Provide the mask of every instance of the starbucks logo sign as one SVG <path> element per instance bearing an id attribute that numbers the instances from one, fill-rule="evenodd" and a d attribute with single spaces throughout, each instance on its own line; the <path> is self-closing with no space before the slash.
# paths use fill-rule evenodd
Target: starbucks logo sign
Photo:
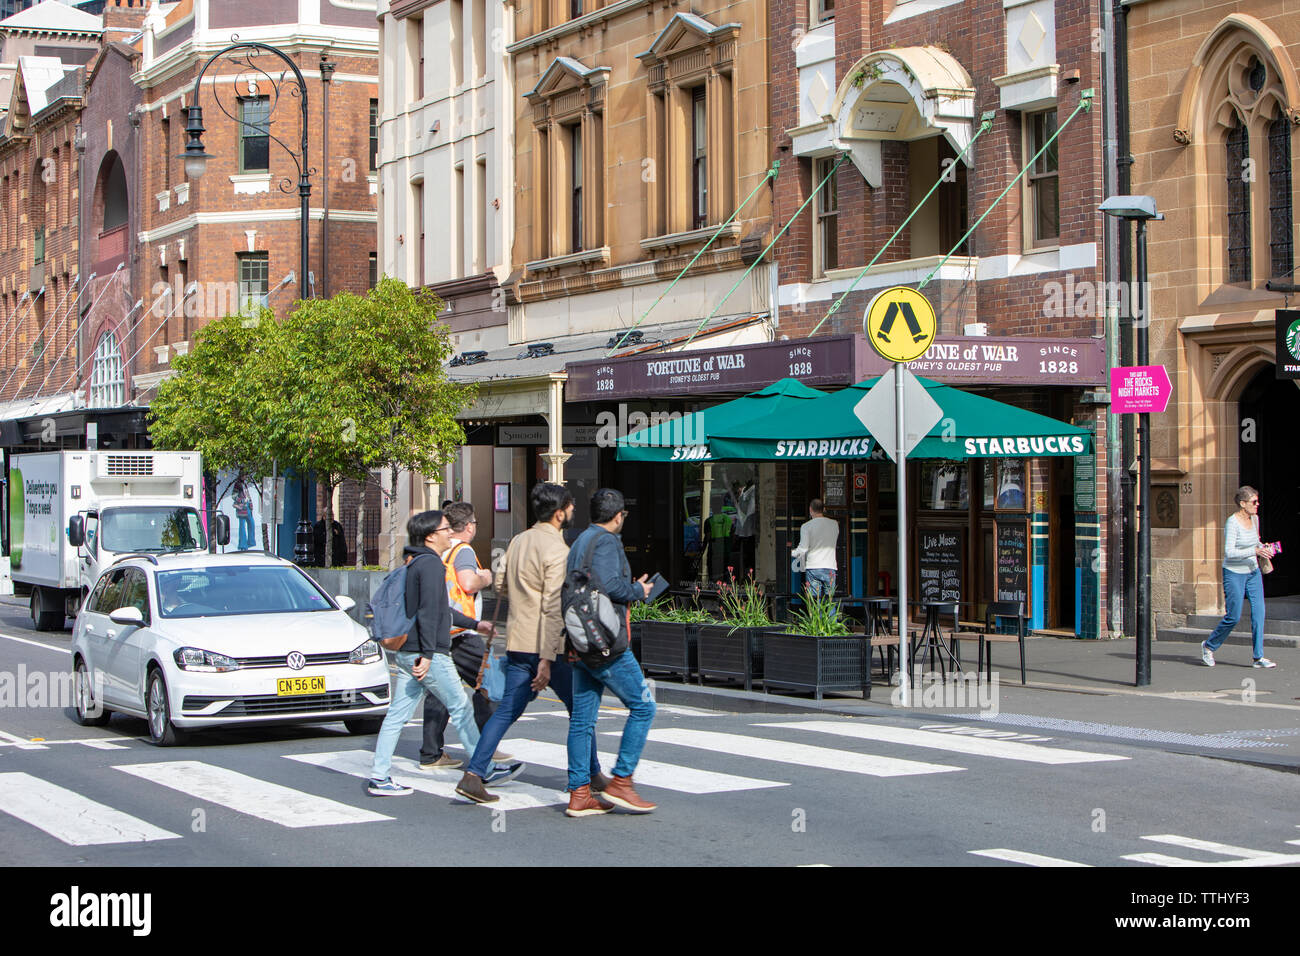
<path id="1" fill-rule="evenodd" d="M 1292 358 L 1296 360 L 1300 360 L 1300 319 L 1290 323 L 1285 334 L 1285 345 Z"/>

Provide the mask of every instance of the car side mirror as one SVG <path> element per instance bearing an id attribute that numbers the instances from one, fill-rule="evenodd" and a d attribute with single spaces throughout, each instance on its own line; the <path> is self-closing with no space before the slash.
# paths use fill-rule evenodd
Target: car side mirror
<path id="1" fill-rule="evenodd" d="M 112 622 L 124 626 L 142 627 L 144 623 L 143 615 L 139 609 L 135 607 L 122 607 L 111 612 L 109 616 Z"/>
<path id="2" fill-rule="evenodd" d="M 230 540 L 230 522 L 228 516 L 219 513 L 216 518 L 217 543 L 222 546 L 228 545 Z"/>
<path id="3" fill-rule="evenodd" d="M 85 518 L 81 515 L 75 515 L 70 518 L 68 528 L 68 536 L 70 545 L 74 547 L 81 547 L 85 542 Z"/>
<path id="4" fill-rule="evenodd" d="M 357 606 L 355 600 L 345 595 L 337 595 L 334 599 L 340 610 L 346 612 L 351 610 Z"/>

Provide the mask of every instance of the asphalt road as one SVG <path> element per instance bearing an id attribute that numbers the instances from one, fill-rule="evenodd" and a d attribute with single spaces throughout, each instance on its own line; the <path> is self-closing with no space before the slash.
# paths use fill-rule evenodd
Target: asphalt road
<path id="1" fill-rule="evenodd" d="M 460 771 L 418 771 L 419 726 L 408 726 L 399 745 L 395 778 L 422 788 L 409 797 L 376 799 L 362 789 L 375 738 L 350 736 L 340 724 L 210 732 L 184 747 L 161 749 L 149 745 L 143 721 L 115 716 L 106 728 L 79 728 L 67 707 L 25 707 L 21 699 L 0 706 L 0 864 L 51 866 L 454 864 L 655 865 L 808 865 L 1024 866 L 1066 862 L 1090 866 L 1202 864 L 1275 866 L 1300 864 L 1300 777 L 1294 774 L 1066 735 L 963 724 L 960 720 L 716 713 L 662 704 L 637 777 L 641 794 L 660 803 L 653 815 L 612 814 L 572 821 L 563 815 L 565 715 L 558 703 L 544 694 L 502 745 L 531 765 L 519 780 L 500 787 L 501 803 L 480 808 L 451 795 Z M 70 632 L 33 633 L 21 608 L 0 603 L 0 675 L 58 672 L 68 667 Z M 599 722 L 601 751 L 615 752 L 623 713 L 611 705 Z"/>

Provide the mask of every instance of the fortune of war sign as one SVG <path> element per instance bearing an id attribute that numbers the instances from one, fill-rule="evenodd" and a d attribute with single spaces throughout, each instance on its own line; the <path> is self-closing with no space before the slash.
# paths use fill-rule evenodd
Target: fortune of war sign
<path id="1" fill-rule="evenodd" d="M 811 387 L 848 385 L 865 376 L 860 357 L 865 351 L 860 336 L 841 335 L 721 348 L 704 348 L 690 351 L 662 352 L 570 363 L 565 389 L 567 401 L 586 401 L 719 392 L 751 392 L 783 378 L 794 378 Z"/>

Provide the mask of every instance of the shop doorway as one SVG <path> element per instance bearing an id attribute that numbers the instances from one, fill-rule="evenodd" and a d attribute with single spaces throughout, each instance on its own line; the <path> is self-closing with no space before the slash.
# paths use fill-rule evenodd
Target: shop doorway
<path id="1" fill-rule="evenodd" d="M 1300 511 L 1296 503 L 1300 500 L 1300 445 L 1294 441 L 1295 422 L 1300 419 L 1300 389 L 1294 381 L 1276 379 L 1274 365 L 1267 365 L 1260 370 L 1245 388 L 1238 401 L 1239 474 L 1241 483 L 1258 489 L 1261 500 L 1260 517 L 1262 538 L 1266 541 L 1282 541 L 1285 555 L 1274 563 L 1275 572 L 1264 577 L 1265 597 L 1300 595 Z M 1225 513 L 1233 508 L 1233 502 L 1224 502 Z"/>

